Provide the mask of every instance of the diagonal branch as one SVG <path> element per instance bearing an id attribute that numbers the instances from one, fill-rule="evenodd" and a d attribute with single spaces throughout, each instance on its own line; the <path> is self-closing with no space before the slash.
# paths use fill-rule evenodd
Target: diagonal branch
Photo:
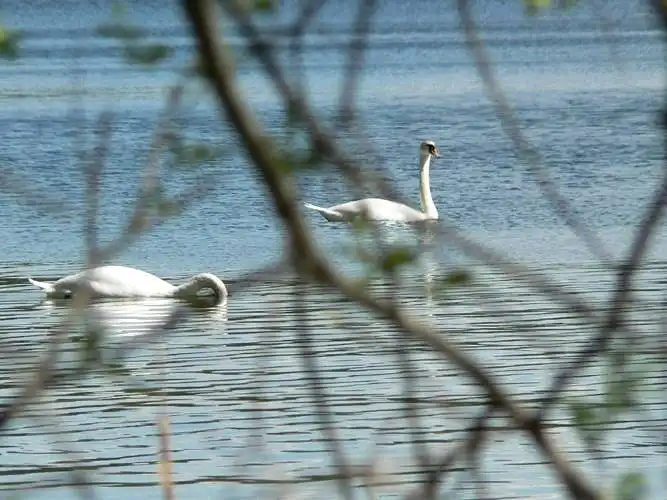
<path id="1" fill-rule="evenodd" d="M 364 54 L 368 41 L 368 36 L 370 29 L 372 17 L 377 4 L 376 0 L 360 0 L 359 9 L 352 39 L 348 53 L 348 59 L 346 73 L 341 94 L 341 102 L 339 112 L 339 119 L 342 125 L 348 125 L 354 118 L 354 112 L 355 92 L 364 61 Z"/>
<path id="2" fill-rule="evenodd" d="M 301 273 L 334 286 L 345 296 L 390 321 L 409 337 L 423 342 L 454 364 L 483 388 L 494 407 L 504 410 L 518 427 L 531 435 L 542 452 L 551 463 L 570 493 L 577 499 L 595 499 L 599 498 L 592 488 L 558 452 L 540 426 L 532 425 L 527 414 L 488 374 L 466 355 L 443 340 L 438 333 L 410 319 L 391 305 L 374 299 L 336 273 L 318 253 L 299 213 L 293 187 L 273 159 L 266 141 L 262 141 L 262 129 L 248 107 L 238 98 L 239 92 L 230 70 L 234 65 L 228 48 L 216 41 L 215 6 L 212 0 L 183 1 L 184 11 L 191 24 L 198 47 L 212 86 L 217 95 L 222 109 L 235 128 L 273 198 L 277 211 L 288 227 L 295 256 L 295 263 Z"/>
<path id="3" fill-rule="evenodd" d="M 667 103 L 663 112 L 662 126 L 665 130 L 665 151 L 664 156 L 665 168 L 661 182 L 653 197 L 637 230 L 630 249 L 617 274 L 616 284 L 613 296 L 611 300 L 609 313 L 601 329 L 573 361 L 556 376 L 543 401 L 542 405 L 534 417 L 537 424 L 541 421 L 550 407 L 555 403 L 569 381 L 578 373 L 585 368 L 592 359 L 606 350 L 609 343 L 615 332 L 623 326 L 623 313 L 631 297 L 632 281 L 649 247 L 649 243 L 664 215 L 664 209 L 667 202 Z M 657 15 L 663 23 L 663 29 L 667 31 L 667 6 L 662 2 L 655 0 L 653 4 Z"/>
<path id="4" fill-rule="evenodd" d="M 502 127 L 518 154 L 526 163 L 529 171 L 535 178 L 543 194 L 554 210 L 586 245 L 591 253 L 597 257 L 604 263 L 613 263 L 613 258 L 606 251 L 602 242 L 595 233 L 582 222 L 571 207 L 567 199 L 562 195 L 549 174 L 538 151 L 523 135 L 519 122 L 512 109 L 494 74 L 484 45 L 480 38 L 477 26 L 473 18 L 468 0 L 457 0 L 459 13 L 467 45 L 474 57 L 475 62 L 487 93 L 494 106 Z"/>
<path id="5" fill-rule="evenodd" d="M 267 74 L 284 100 L 286 107 L 296 113 L 305 124 L 307 133 L 311 135 L 313 143 L 357 186 L 363 185 L 363 178 L 357 165 L 342 152 L 324 126 L 316 120 L 315 116 L 308 106 L 303 96 L 290 87 L 274 57 L 271 47 L 264 41 L 258 30 L 253 24 L 247 12 L 234 1 L 222 2 L 222 7 L 236 20 L 241 30 L 250 41 L 250 49 L 263 65 Z M 526 267 L 513 263 L 490 250 L 465 237 L 452 225 L 443 220 L 438 223 L 437 230 L 459 248 L 474 258 L 498 268 L 513 278 L 517 278 L 538 291 L 557 300 L 564 306 L 580 315 L 587 322 L 597 325 L 601 324 L 592 308 L 576 297 L 544 276 L 540 276 Z M 390 199 L 397 199 L 386 181 L 381 187 L 384 195 Z"/>

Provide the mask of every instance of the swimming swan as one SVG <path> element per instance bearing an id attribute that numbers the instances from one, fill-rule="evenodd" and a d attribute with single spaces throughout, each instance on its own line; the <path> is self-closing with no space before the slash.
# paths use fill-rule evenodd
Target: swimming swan
<path id="1" fill-rule="evenodd" d="M 60 279 L 52 283 L 36 281 L 29 277 L 28 282 L 44 290 L 49 298 L 70 298 L 80 291 L 87 290 L 91 298 L 134 298 L 155 297 L 193 299 L 197 298 L 202 290 L 210 290 L 214 296 L 217 304 L 225 301 L 228 293 L 224 283 L 215 275 L 208 273 L 197 274 L 185 283 L 179 286 L 175 286 L 149 273 L 129 267 L 108 265 L 85 270 L 81 272 Z"/>
<path id="2" fill-rule="evenodd" d="M 438 213 L 431 195 L 429 174 L 432 157 L 439 157 L 440 153 L 433 141 L 428 140 L 421 143 L 420 148 L 420 199 L 422 211 L 416 210 L 403 204 L 379 198 L 368 198 L 345 203 L 326 208 L 319 207 L 305 202 L 304 206 L 318 212 L 329 221 L 349 221 L 360 216 L 373 221 L 389 221 L 412 222 L 438 219 Z"/>

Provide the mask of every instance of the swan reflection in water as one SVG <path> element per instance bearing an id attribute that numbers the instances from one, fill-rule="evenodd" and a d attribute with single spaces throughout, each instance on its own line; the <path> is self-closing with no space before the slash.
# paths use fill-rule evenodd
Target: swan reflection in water
<path id="1" fill-rule="evenodd" d="M 109 340 L 117 340 L 129 337 L 136 337 L 140 341 L 148 341 L 151 336 L 159 337 L 164 334 L 164 330 L 172 328 L 176 325 L 184 324 L 191 320 L 196 321 L 200 327 L 203 319 L 214 329 L 216 334 L 220 333 L 214 325 L 226 324 L 227 320 L 227 303 L 212 305 L 213 301 L 203 296 L 200 300 L 176 301 L 170 298 L 112 299 L 104 299 L 91 302 L 85 308 L 82 313 L 82 318 L 89 329 L 95 329 L 104 333 Z M 73 307 L 73 300 L 46 298 L 40 304 L 41 308 L 53 310 L 66 310 Z"/>

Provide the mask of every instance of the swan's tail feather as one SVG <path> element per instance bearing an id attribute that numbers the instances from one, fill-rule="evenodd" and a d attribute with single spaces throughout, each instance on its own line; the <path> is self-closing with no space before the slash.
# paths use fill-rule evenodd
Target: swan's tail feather
<path id="1" fill-rule="evenodd" d="M 314 210 L 318 212 L 329 221 L 340 221 L 344 219 L 343 215 L 336 211 L 321 207 L 308 203 L 303 202 L 306 208 Z"/>
<path id="2" fill-rule="evenodd" d="M 44 290 L 48 293 L 52 292 L 54 289 L 53 285 L 51 283 L 43 282 L 38 281 L 33 279 L 30 277 L 28 277 L 28 281 L 35 286 Z"/>

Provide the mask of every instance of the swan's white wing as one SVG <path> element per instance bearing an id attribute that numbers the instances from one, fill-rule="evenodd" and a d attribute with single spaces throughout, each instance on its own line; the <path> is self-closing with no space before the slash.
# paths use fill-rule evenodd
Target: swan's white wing
<path id="1" fill-rule="evenodd" d="M 94 295 L 101 297 L 168 297 L 173 295 L 176 287 L 157 277 L 144 271 L 124 266 L 104 266 L 84 271 L 81 279 L 85 281 L 84 286 L 89 286 Z"/>
<path id="2" fill-rule="evenodd" d="M 406 205 L 388 200 L 376 198 L 367 198 L 329 207 L 329 210 L 343 214 L 347 218 L 349 218 L 362 215 L 369 220 L 376 221 L 393 221 L 404 222 L 421 221 L 425 219 L 425 214 Z"/>

